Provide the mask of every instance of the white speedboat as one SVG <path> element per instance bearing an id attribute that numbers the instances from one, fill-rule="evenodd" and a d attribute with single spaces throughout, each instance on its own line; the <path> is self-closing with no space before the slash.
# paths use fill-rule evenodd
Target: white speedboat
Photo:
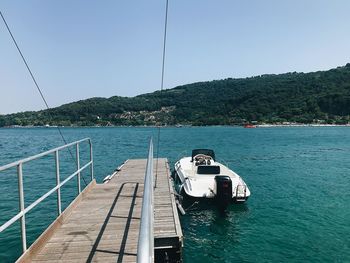
<path id="1" fill-rule="evenodd" d="M 250 191 L 245 183 L 239 175 L 224 165 L 216 161 L 214 151 L 207 149 L 194 149 L 191 157 L 184 157 L 175 163 L 174 177 L 178 192 L 182 195 L 188 196 L 193 198 L 206 199 L 215 199 L 220 206 L 226 208 L 230 203 L 234 202 L 241 203 L 246 201 L 250 195 Z"/>

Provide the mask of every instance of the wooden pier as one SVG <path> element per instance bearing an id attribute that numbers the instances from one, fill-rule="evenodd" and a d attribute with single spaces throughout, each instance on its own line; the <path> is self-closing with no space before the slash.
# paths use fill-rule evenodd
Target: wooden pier
<path id="1" fill-rule="evenodd" d="M 118 173 L 110 179 L 108 183 L 102 184 L 96 184 L 94 180 L 52 224 L 26 252 L 18 261 L 23 262 L 136 262 L 143 192 L 143 186 L 147 159 L 128 160 Z M 155 262 L 163 262 L 165 258 L 172 262 L 182 262 L 181 253 L 183 242 L 183 237 L 175 201 L 169 167 L 167 159 L 158 159 L 158 175 L 154 172 L 156 187 L 154 191 L 154 230 Z M 154 159 L 154 170 L 157 166 Z"/>

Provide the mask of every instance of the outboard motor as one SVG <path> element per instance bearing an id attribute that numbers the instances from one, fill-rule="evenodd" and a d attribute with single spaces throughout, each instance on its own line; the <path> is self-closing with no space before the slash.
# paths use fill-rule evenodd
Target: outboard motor
<path id="1" fill-rule="evenodd" d="M 228 206 L 232 199 L 232 181 L 229 176 L 220 175 L 216 175 L 218 176 L 215 176 L 216 186 L 216 198 L 220 208 L 224 209 Z"/>

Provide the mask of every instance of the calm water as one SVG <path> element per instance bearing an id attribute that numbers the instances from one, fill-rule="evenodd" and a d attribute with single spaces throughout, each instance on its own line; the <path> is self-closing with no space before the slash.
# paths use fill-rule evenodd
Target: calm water
<path id="1" fill-rule="evenodd" d="M 185 262 L 300 262 L 350 262 L 350 128 L 342 127 L 298 128 L 269 128 L 249 129 L 226 127 L 212 127 L 208 128 L 161 128 L 160 156 L 168 157 L 172 165 L 180 156 L 189 155 L 191 149 L 205 147 L 214 149 L 218 158 L 242 176 L 250 188 L 252 196 L 245 205 L 232 206 L 226 214 L 222 215 L 214 208 L 199 210 L 195 207 L 180 219 L 185 237 L 184 258 Z M 157 134 L 154 128 L 67 128 L 62 130 L 68 142 L 90 136 L 94 144 L 95 178 L 100 181 L 125 159 L 132 158 L 146 158 L 148 138 Z M 0 165 L 61 145 L 61 140 L 56 129 L 0 129 Z M 27 203 L 39 197 L 55 184 L 55 172 L 51 165 L 54 160 L 52 156 L 30 165 L 24 166 L 24 178 L 25 196 Z M 17 213 L 18 201 L 16 171 L 14 169 L 6 173 L 0 173 L 0 225 Z M 54 195 L 27 216 L 27 232 L 29 243 L 33 241 L 55 216 L 56 210 L 56 200 Z M 11 228 L 0 234 L 0 262 L 13 262 L 21 251 L 19 239 L 19 224 L 15 224 Z M 70 161 L 70 155 L 66 152 L 61 154 L 62 166 L 62 179 L 75 169 Z M 63 202 L 65 207 L 76 194 L 75 180 L 63 190 Z M 89 174 L 84 173 L 85 179 L 88 183 Z"/>

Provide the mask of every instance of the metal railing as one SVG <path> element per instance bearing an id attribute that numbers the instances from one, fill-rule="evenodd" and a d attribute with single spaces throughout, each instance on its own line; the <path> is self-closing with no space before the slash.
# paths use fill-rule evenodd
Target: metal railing
<path id="1" fill-rule="evenodd" d="M 246 195 L 247 187 L 246 185 L 242 185 L 238 184 L 236 188 L 236 200 L 244 200 L 246 199 Z"/>
<path id="2" fill-rule="evenodd" d="M 0 233 L 6 229 L 18 220 L 20 219 L 21 223 L 21 228 L 22 244 L 23 252 L 27 251 L 26 226 L 25 215 L 31 210 L 53 193 L 57 191 L 57 206 L 58 216 L 62 213 L 61 202 L 61 193 L 60 188 L 64 185 L 74 177 L 77 176 L 78 192 L 79 194 L 81 192 L 80 177 L 81 172 L 90 166 L 91 182 L 94 178 L 93 171 L 93 159 L 92 144 L 90 138 L 86 138 L 81 140 L 70 143 L 50 150 L 12 163 L 5 165 L 0 167 L 0 172 L 17 166 L 18 185 L 19 199 L 19 204 L 20 212 L 5 223 L 0 226 Z M 54 153 L 55 157 L 56 173 L 56 186 L 50 190 L 28 206 L 26 208 L 25 205 L 23 183 L 23 165 L 26 163 L 34 160 L 48 155 Z M 76 146 L 76 160 L 77 170 L 61 182 L 60 179 L 60 174 L 59 151 L 67 148 L 72 146 Z M 90 161 L 81 167 L 80 166 L 80 162 L 79 145 L 83 142 L 88 142 L 90 147 Z"/>
<path id="3" fill-rule="evenodd" d="M 141 217 L 140 229 L 139 234 L 137 254 L 137 262 L 139 263 L 154 262 L 154 238 L 153 229 L 154 213 L 153 190 L 153 181 L 154 183 L 153 174 L 153 144 L 152 139 L 150 139 L 148 157 L 145 175 L 144 188 Z"/>

